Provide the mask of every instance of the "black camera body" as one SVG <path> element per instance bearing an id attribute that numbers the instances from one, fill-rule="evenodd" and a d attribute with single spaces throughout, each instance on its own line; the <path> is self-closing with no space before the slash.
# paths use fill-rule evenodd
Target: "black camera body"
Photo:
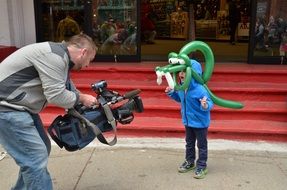
<path id="1" fill-rule="evenodd" d="M 107 83 L 104 79 L 100 81 L 91 85 L 92 90 L 97 94 L 97 99 L 100 104 L 99 108 L 85 108 L 81 107 L 75 109 L 81 113 L 82 112 L 87 112 L 95 110 L 102 112 L 101 109 L 104 105 L 115 106 L 111 109 L 114 117 L 116 121 L 122 124 L 128 124 L 132 122 L 134 117 L 133 112 L 137 112 L 140 113 L 144 111 L 142 100 L 138 95 L 141 91 L 139 89 L 135 90 L 133 90 L 121 96 L 118 92 L 110 90 L 107 87 Z M 116 106 L 116 104 L 121 102 L 127 100 L 125 103 L 120 105 L 121 106 Z"/>
<path id="2" fill-rule="evenodd" d="M 113 130 L 116 134 L 116 126 L 118 122 L 124 125 L 131 123 L 134 118 L 134 112 L 140 113 L 144 111 L 142 100 L 138 95 L 141 91 L 139 89 L 130 91 L 121 96 L 118 92 L 107 89 L 107 82 L 103 80 L 91 85 L 92 90 L 96 93 L 99 104 L 99 106 L 95 106 L 91 108 L 88 108 L 82 105 L 75 106 L 74 109 L 69 110 L 67 114 L 58 116 L 48 128 L 48 132 L 53 140 L 57 143 L 60 148 L 65 147 L 66 150 L 71 151 L 79 150 L 86 146 L 97 137 L 102 143 L 112 145 L 116 144 L 116 138 L 109 144 L 101 133 L 107 132 Z"/>

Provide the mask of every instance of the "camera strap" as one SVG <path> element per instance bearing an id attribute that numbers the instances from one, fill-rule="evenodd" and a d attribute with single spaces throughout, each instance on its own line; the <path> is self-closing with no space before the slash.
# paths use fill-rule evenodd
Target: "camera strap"
<path id="1" fill-rule="evenodd" d="M 109 123 L 110 123 L 113 129 L 114 133 L 114 137 L 109 143 L 106 139 L 102 133 L 102 131 L 94 124 L 87 119 L 74 109 L 73 108 L 68 110 L 68 114 L 69 114 L 80 119 L 85 122 L 88 126 L 90 126 L 98 139 L 101 143 L 106 144 L 111 146 L 115 145 L 117 141 L 116 128 L 116 124 L 115 119 L 112 114 L 110 107 L 108 105 L 104 105 L 106 106 L 103 106 L 105 113 Z"/>
<path id="2" fill-rule="evenodd" d="M 116 125 L 116 121 L 112 113 L 110 106 L 108 104 L 104 104 L 106 105 L 103 105 L 103 108 L 106 115 L 107 119 L 109 123 L 112 127 L 113 128 L 114 136 L 113 140 L 109 142 L 108 145 L 109 145 L 113 146 L 112 145 L 116 144 L 117 140 L 117 136 L 116 131 L 117 133 Z M 97 136 L 97 137 L 100 142 L 107 144 L 107 143 L 105 143 L 106 141 L 105 137 L 102 135 L 101 135 Z"/>

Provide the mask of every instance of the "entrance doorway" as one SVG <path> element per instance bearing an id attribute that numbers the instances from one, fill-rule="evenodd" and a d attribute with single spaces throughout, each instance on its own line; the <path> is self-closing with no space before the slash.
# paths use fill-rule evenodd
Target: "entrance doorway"
<path id="1" fill-rule="evenodd" d="M 200 40 L 205 42 L 210 46 L 213 51 L 216 61 L 224 62 L 228 61 L 229 62 L 237 61 L 242 62 L 247 62 L 248 58 L 250 16 L 250 5 L 249 0 L 207 0 L 195 1 L 191 4 L 187 3 L 190 1 L 165 0 L 167 1 L 148 0 L 146 1 L 141 1 L 141 60 L 167 60 L 167 56 L 169 52 L 177 52 L 186 44 L 192 40 Z M 154 34 L 150 32 L 150 36 L 146 35 L 147 31 L 143 31 L 149 26 L 145 26 L 150 21 L 154 24 L 154 28 L 150 27 L 156 34 L 153 40 L 146 39 Z M 231 41 L 231 26 L 235 22 L 235 29 L 234 40 Z M 233 16 L 228 12 L 237 13 Z"/>

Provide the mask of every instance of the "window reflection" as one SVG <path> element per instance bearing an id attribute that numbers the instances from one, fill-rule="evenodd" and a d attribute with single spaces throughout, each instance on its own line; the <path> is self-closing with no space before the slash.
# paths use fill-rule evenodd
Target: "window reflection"
<path id="1" fill-rule="evenodd" d="M 287 47 L 287 2 L 282 0 L 257 0 L 257 6 L 256 19 L 254 44 L 255 44 L 254 56 L 280 56 L 281 64 L 286 63 Z"/>
<path id="2" fill-rule="evenodd" d="M 41 0 L 41 13 L 43 33 L 43 41 L 61 41 L 66 40 L 73 35 L 77 34 L 81 31 L 83 31 L 84 25 L 84 0 Z"/>
<path id="3" fill-rule="evenodd" d="M 137 49 L 136 38 L 137 40 L 136 13 L 136 1 L 132 0 L 115 0 L 117 1 L 109 0 L 94 0 L 93 3 L 93 38 L 97 44 L 99 48 L 97 54 L 104 55 L 136 55 Z"/>

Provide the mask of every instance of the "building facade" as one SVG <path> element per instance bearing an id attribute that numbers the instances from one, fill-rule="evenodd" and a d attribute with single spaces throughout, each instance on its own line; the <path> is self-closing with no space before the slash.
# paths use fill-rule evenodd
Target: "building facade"
<path id="1" fill-rule="evenodd" d="M 287 2 L 283 0 L 196 0 L 192 1 L 187 0 L 90 0 L 8 0 L 0 2 L 1 17 L 0 21 L 1 27 L 0 45 L 4 45 L 20 47 L 30 43 L 45 41 L 60 41 L 67 40 L 70 36 L 83 31 L 91 36 L 100 48 L 96 59 L 103 61 L 120 61 L 166 60 L 169 52 L 177 52 L 187 43 L 193 40 L 203 40 L 213 49 L 216 61 L 223 62 L 232 62 L 236 61 L 252 63 L 286 64 L 287 40 Z"/>

